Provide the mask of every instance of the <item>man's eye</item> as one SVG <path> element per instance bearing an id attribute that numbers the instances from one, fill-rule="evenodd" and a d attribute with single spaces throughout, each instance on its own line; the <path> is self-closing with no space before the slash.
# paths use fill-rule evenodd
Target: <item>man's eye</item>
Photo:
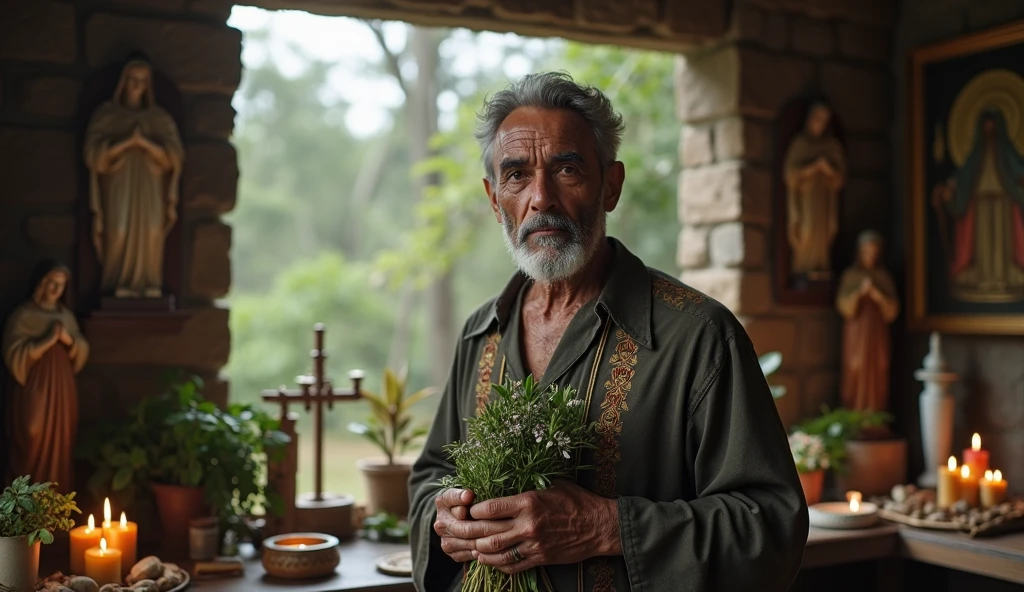
<path id="1" fill-rule="evenodd" d="M 565 165 L 561 168 L 561 172 L 565 174 L 576 174 L 578 171 L 576 167 L 572 165 Z"/>
<path id="2" fill-rule="evenodd" d="M 521 180 L 523 177 L 523 173 L 520 171 L 512 171 L 507 177 L 507 179 L 512 180 Z"/>

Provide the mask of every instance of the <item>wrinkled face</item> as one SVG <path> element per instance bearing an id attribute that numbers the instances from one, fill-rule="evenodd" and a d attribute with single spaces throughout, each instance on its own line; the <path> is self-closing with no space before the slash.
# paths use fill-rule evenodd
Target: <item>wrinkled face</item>
<path id="1" fill-rule="evenodd" d="M 67 275 L 62 271 L 55 271 L 46 275 L 40 283 L 36 293 L 38 303 L 47 306 L 51 306 L 55 305 L 63 293 L 67 283 Z"/>
<path id="2" fill-rule="evenodd" d="M 494 142 L 493 159 L 494 181 L 485 179 L 484 184 L 497 219 L 502 223 L 506 245 L 517 267 L 535 280 L 545 282 L 565 280 L 577 274 L 588 264 L 604 238 L 606 213 L 612 211 L 617 203 L 624 177 L 622 163 L 611 163 L 602 169 L 593 132 L 582 116 L 567 110 L 545 110 L 529 107 L 515 109 L 501 124 Z"/>
<path id="3" fill-rule="evenodd" d="M 808 131 L 815 137 L 820 136 L 824 133 L 829 123 L 831 115 L 831 110 L 821 105 L 814 107 L 808 118 L 807 123 Z"/>
<path id="4" fill-rule="evenodd" d="M 876 241 L 869 241 L 859 246 L 859 253 L 861 265 L 865 268 L 870 269 L 874 268 L 877 264 L 880 254 L 880 244 Z"/>
<path id="5" fill-rule="evenodd" d="M 146 66 L 136 65 L 129 68 L 125 74 L 125 98 L 126 102 L 129 106 L 136 107 L 142 104 L 142 100 L 150 82 L 150 71 Z"/>

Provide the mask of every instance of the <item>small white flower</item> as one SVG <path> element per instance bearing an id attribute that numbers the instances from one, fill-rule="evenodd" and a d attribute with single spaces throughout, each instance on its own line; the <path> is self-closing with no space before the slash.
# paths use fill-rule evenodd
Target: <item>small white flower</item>
<path id="1" fill-rule="evenodd" d="M 563 455 L 565 459 L 569 459 L 570 457 L 569 453 L 568 452 L 563 450 Z"/>

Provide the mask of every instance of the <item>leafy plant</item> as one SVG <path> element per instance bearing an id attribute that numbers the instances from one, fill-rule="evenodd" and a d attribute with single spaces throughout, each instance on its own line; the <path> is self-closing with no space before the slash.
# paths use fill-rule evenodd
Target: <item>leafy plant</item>
<path id="1" fill-rule="evenodd" d="M 29 546 L 40 540 L 44 544 L 51 544 L 54 539 L 52 530 L 68 531 L 76 524 L 71 518 L 72 512 L 81 513 L 75 501 L 75 492 L 62 494 L 55 490 L 52 483 L 31 483 L 29 475 L 16 478 L 0 495 L 0 537 L 16 537 L 27 536 Z"/>
<path id="2" fill-rule="evenodd" d="M 366 517 L 363 521 L 363 528 L 361 534 L 364 538 L 377 542 L 404 543 L 409 543 L 409 527 L 406 521 L 393 514 L 382 512 L 375 515 Z"/>
<path id="3" fill-rule="evenodd" d="M 771 351 L 759 357 L 758 361 L 763 374 L 766 380 L 780 368 L 782 361 L 782 354 L 778 351 Z M 786 387 L 783 385 L 769 385 L 773 398 L 778 399 L 786 394 Z"/>
<path id="4" fill-rule="evenodd" d="M 240 517 L 251 513 L 257 507 L 268 507 L 272 511 L 280 511 L 281 500 L 265 487 L 267 455 L 279 454 L 289 437 L 278 430 L 279 422 L 254 405 L 235 403 L 223 410 L 201 396 L 202 381 L 197 377 L 174 383 L 163 395 L 144 398 L 130 411 L 128 423 L 123 420 L 101 425 L 87 437 L 81 455 L 96 467 L 88 487 L 98 496 L 112 492 L 121 494 L 121 502 L 128 505 L 151 483 L 203 488 L 208 501 L 226 528 L 241 533 L 245 527 Z"/>
<path id="5" fill-rule="evenodd" d="M 798 472 L 805 473 L 828 469 L 831 463 L 824 441 L 820 436 L 798 431 L 789 436 L 789 443 Z"/>
<path id="6" fill-rule="evenodd" d="M 884 426 L 893 420 L 892 415 L 886 412 L 881 412 L 854 410 L 839 408 L 832 410 L 827 406 L 823 406 L 821 415 L 806 421 L 794 427 L 794 432 L 801 432 L 820 437 L 824 442 L 828 457 L 831 461 L 832 467 L 839 473 L 845 472 L 846 442 L 859 437 L 867 430 Z"/>
<path id="7" fill-rule="evenodd" d="M 350 431 L 362 436 L 377 446 L 387 458 L 389 465 L 394 464 L 394 458 L 401 454 L 420 438 L 427 435 L 427 427 L 411 427 L 412 416 L 408 412 L 415 403 L 435 393 L 436 389 L 428 387 L 406 396 L 407 369 L 403 369 L 398 375 L 386 368 L 384 373 L 383 390 L 380 395 L 364 390 L 360 394 L 370 405 L 373 413 L 366 423 L 353 422 L 349 426 Z"/>

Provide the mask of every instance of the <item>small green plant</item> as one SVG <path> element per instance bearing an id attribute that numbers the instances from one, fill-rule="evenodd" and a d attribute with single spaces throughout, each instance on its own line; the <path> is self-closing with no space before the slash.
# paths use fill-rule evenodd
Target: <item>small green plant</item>
<path id="1" fill-rule="evenodd" d="M 50 544 L 54 540 L 53 531 L 68 531 L 76 524 L 71 518 L 71 513 L 81 513 L 74 499 L 76 493 L 62 494 L 53 489 L 53 483 L 31 483 L 28 475 L 15 478 L 13 483 L 0 494 L 0 537 L 16 537 L 27 536 L 29 546 L 40 540 L 44 544 Z"/>
<path id="2" fill-rule="evenodd" d="M 400 455 L 428 432 L 426 427 L 411 427 L 412 417 L 408 412 L 415 403 L 435 393 L 436 389 L 428 387 L 406 396 L 407 369 L 404 369 L 397 375 L 389 369 L 385 369 L 381 395 L 364 390 L 360 394 L 370 405 L 372 414 L 366 423 L 353 422 L 349 426 L 350 431 L 364 437 L 378 447 L 386 457 L 389 465 L 394 464 L 395 457 Z"/>
<path id="3" fill-rule="evenodd" d="M 758 359 L 761 370 L 766 380 L 779 369 L 782 363 L 782 354 L 778 351 L 773 351 L 760 356 Z M 783 385 L 772 385 L 769 383 L 771 392 L 774 399 L 780 398 L 786 394 L 786 387 Z"/>
<path id="4" fill-rule="evenodd" d="M 823 440 L 827 454 L 833 469 L 840 473 L 845 473 L 846 442 L 860 437 L 865 431 L 885 426 L 893 420 L 892 415 L 886 412 L 863 411 L 840 408 L 832 410 L 827 406 L 823 406 L 821 415 L 806 421 L 793 428 L 793 432 L 802 432 L 819 437 Z"/>
<path id="5" fill-rule="evenodd" d="M 406 521 L 393 514 L 382 512 L 375 515 L 366 517 L 363 521 L 362 537 L 375 542 L 404 543 L 409 543 L 409 527 Z"/>

